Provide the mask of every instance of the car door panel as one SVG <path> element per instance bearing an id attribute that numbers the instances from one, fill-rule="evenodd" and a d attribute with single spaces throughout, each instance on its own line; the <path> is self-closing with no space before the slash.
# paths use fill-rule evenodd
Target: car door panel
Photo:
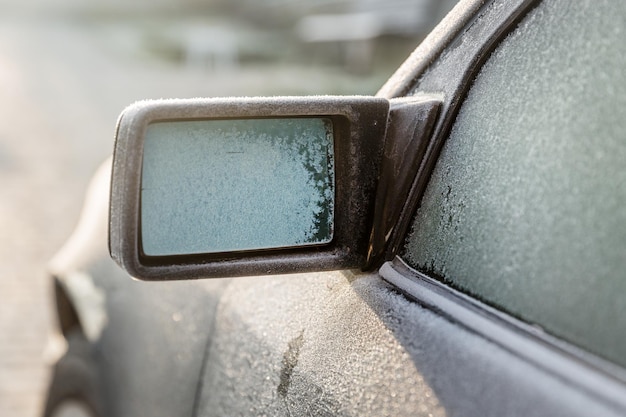
<path id="1" fill-rule="evenodd" d="M 110 408 L 110 416 L 155 416 L 192 415 L 199 377 L 207 342 L 211 338 L 214 314 L 221 292 L 228 283 L 224 280 L 167 283 L 147 288 L 121 274 L 115 275 L 116 265 L 109 259 L 100 268 L 106 268 L 107 274 L 100 272 L 99 276 L 107 277 L 107 292 L 108 323 L 95 346 L 101 376 L 106 392 L 106 403 Z"/>
<path id="2" fill-rule="evenodd" d="M 197 416 L 241 415 L 414 416 L 563 415 L 620 415 L 614 410 L 594 401 L 586 392 L 433 311 L 407 299 L 375 274 L 367 275 L 348 272 L 334 272 L 302 276 L 278 276 L 267 279 L 247 278 L 234 280 L 224 293 L 217 309 L 214 336 L 208 349 L 206 366 L 203 372 Z"/>

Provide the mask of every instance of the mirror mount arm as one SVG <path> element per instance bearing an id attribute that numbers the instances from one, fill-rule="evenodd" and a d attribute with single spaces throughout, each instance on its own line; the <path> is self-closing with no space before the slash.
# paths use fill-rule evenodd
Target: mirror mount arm
<path id="1" fill-rule="evenodd" d="M 412 213 L 405 213 L 407 199 L 429 144 L 430 138 L 437 119 L 442 102 L 442 97 L 435 95 L 422 95 L 414 97 L 399 98 L 390 100 L 390 111 L 379 180 L 377 188 L 374 210 L 374 220 L 371 231 L 366 262 L 363 270 L 371 270 L 377 268 L 396 254 L 400 240 L 399 231 L 404 227 L 398 227 L 404 218 L 410 217 Z"/>

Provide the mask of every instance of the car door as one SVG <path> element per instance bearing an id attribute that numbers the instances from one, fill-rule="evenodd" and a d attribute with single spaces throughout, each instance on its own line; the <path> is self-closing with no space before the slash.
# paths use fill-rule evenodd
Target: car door
<path id="1" fill-rule="evenodd" d="M 626 409 L 623 279 L 625 230 L 624 110 L 626 54 L 622 40 L 626 20 L 624 6 L 615 2 L 505 1 L 461 2 L 378 94 L 386 98 L 427 95 L 441 97 L 442 104 L 433 133 L 393 230 L 382 267 L 371 273 L 348 271 L 232 280 L 217 308 L 213 338 L 207 350 L 195 411 L 197 415 L 479 415 L 622 415 Z"/>

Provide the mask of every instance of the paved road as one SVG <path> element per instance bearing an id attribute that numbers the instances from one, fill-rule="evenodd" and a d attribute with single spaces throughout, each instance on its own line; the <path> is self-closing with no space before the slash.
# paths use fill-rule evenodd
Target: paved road
<path id="1" fill-rule="evenodd" d="M 187 68 L 154 59 L 138 59 L 146 55 L 139 50 L 142 38 L 135 28 L 127 23 L 98 22 L 3 11 L 0 1 L 0 416 L 33 417 L 39 415 L 49 374 L 49 366 L 45 348 L 53 323 L 50 283 L 45 272 L 46 263 L 70 233 L 80 210 L 82 194 L 92 172 L 111 151 L 113 130 L 117 115 L 126 104 L 143 98 L 265 94 L 270 93 L 349 93 L 373 91 L 383 78 L 358 79 L 335 73 L 329 78 L 312 69 L 278 67 L 244 68 L 212 75 L 202 68 Z"/>

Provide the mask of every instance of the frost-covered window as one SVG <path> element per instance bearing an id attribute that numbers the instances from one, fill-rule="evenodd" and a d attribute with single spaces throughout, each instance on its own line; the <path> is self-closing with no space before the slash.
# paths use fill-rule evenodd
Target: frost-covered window
<path id="1" fill-rule="evenodd" d="M 532 11 L 491 56 L 474 83 L 451 131 L 412 225 L 403 257 L 411 266 L 600 355 L 626 366 L 626 2 L 606 0 L 546 1 Z"/>
<path id="2" fill-rule="evenodd" d="M 331 241 L 333 236 L 335 190 L 333 149 L 334 141 L 332 121 L 324 118 L 284 118 L 280 119 L 258 119 L 160 122 L 148 125 L 144 148 L 141 199 L 141 219 L 143 252 L 151 256 L 194 254 L 323 244 Z"/>

